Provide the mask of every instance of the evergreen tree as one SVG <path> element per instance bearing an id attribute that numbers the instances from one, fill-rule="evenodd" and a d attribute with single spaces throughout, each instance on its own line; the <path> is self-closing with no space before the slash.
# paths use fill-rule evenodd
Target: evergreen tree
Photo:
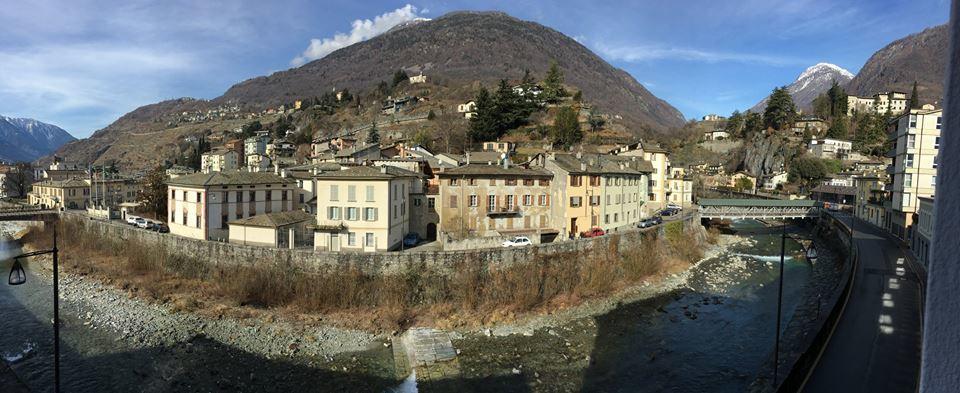
<path id="1" fill-rule="evenodd" d="M 470 127 L 468 135 L 472 141 L 483 141 L 496 140 L 499 136 L 498 132 L 499 128 L 499 120 L 495 111 L 493 100 L 489 92 L 485 87 L 482 86 L 475 99 L 476 107 L 475 115 L 470 118 Z"/>
<path id="2" fill-rule="evenodd" d="M 530 87 L 534 85 L 535 84 L 535 80 L 531 73 L 530 73 L 529 69 L 525 69 L 523 77 L 521 78 L 520 85 L 524 87 L 525 89 Z"/>
<path id="3" fill-rule="evenodd" d="M 559 145 L 567 148 L 579 142 L 583 139 L 583 134 L 578 120 L 576 111 L 570 106 L 560 108 L 557 112 L 554 124 L 553 136 L 552 141 L 554 145 Z"/>
<path id="4" fill-rule="evenodd" d="M 827 129 L 826 136 L 827 138 L 840 139 L 848 139 L 848 120 L 846 116 L 840 116 L 835 118 L 834 118 L 833 122 L 828 130 Z"/>
<path id="5" fill-rule="evenodd" d="M 820 93 L 812 102 L 813 114 L 822 119 L 829 119 L 832 117 L 833 109 L 831 101 L 829 95 L 825 93 Z"/>
<path id="6" fill-rule="evenodd" d="M 841 86 L 834 80 L 831 87 L 827 93 L 830 103 L 830 115 L 833 119 L 839 116 L 845 116 L 848 110 L 847 95 Z"/>
<path id="7" fill-rule="evenodd" d="M 380 136 L 378 130 L 376 126 L 376 121 L 374 120 L 367 134 L 366 143 L 371 144 L 380 142 Z"/>
<path id="8" fill-rule="evenodd" d="M 406 74 L 404 70 L 400 69 L 399 69 L 394 73 L 391 88 L 391 89 L 395 88 L 401 83 L 409 79 L 408 75 Z"/>
<path id="9" fill-rule="evenodd" d="M 591 111 L 591 112 L 588 118 L 588 123 L 592 132 L 596 132 L 600 130 L 605 124 L 605 119 L 601 116 Z"/>
<path id="10" fill-rule="evenodd" d="M 727 120 L 724 126 L 724 131 L 730 135 L 734 137 L 741 137 L 744 135 L 742 134 L 744 123 L 744 117 L 739 110 L 734 110 L 734 111 Z"/>
<path id="11" fill-rule="evenodd" d="M 579 90 L 574 93 L 573 98 L 572 96 L 573 101 L 578 103 L 582 102 L 582 91 Z"/>
<path id="12" fill-rule="evenodd" d="M 753 112 L 749 112 L 744 119 L 744 123 L 743 130 L 742 134 L 744 138 L 750 138 L 753 134 L 764 131 L 764 120 L 762 115 L 758 113 Z"/>
<path id="13" fill-rule="evenodd" d="M 774 89 L 769 97 L 767 106 L 763 115 L 764 126 L 778 130 L 784 130 L 791 127 L 796 116 L 796 108 L 790 95 L 785 87 L 780 87 Z"/>
<path id="14" fill-rule="evenodd" d="M 910 99 L 909 108 L 912 109 L 919 109 L 920 107 L 917 82 L 915 81 L 912 88 L 912 91 Z"/>
<path id="15" fill-rule="evenodd" d="M 341 91 L 340 99 L 339 101 L 343 103 L 348 103 L 352 101 L 353 97 L 349 91 L 348 89 L 345 89 Z"/>
<path id="16" fill-rule="evenodd" d="M 543 85 L 544 90 L 543 94 L 546 100 L 551 102 L 555 102 L 565 95 L 566 97 L 566 92 L 563 87 L 564 76 L 556 61 L 553 61 L 549 69 L 543 82 L 544 86 Z"/>

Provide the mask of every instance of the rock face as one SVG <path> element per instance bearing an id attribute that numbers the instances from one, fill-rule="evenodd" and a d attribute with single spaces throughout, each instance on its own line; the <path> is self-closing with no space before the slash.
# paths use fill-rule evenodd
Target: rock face
<path id="1" fill-rule="evenodd" d="M 856 76 L 851 80 L 846 89 L 848 94 L 864 96 L 869 96 L 879 92 L 894 90 L 910 94 L 914 81 L 918 83 L 918 94 L 921 103 L 931 103 L 939 105 L 943 100 L 949 38 L 947 24 L 924 29 L 921 33 L 913 34 L 893 42 L 873 54 Z"/>
<path id="2" fill-rule="evenodd" d="M 824 93 L 832 86 L 833 80 L 842 86 L 849 82 L 855 76 L 845 69 L 830 63 L 819 63 L 808 68 L 798 76 L 796 80 L 787 87 L 787 89 L 793 99 L 796 106 L 801 110 L 808 111 L 812 109 L 812 102 L 819 94 Z M 765 98 L 749 110 L 753 112 L 762 112 L 766 107 L 768 98 Z"/>
<path id="3" fill-rule="evenodd" d="M 750 139 L 745 141 L 744 145 L 733 158 L 733 166 L 737 170 L 743 171 L 758 178 L 764 175 L 781 171 L 787 161 L 797 153 L 795 147 L 789 144 L 787 139 L 775 134 L 766 136 L 765 133 L 757 133 Z"/>
<path id="4" fill-rule="evenodd" d="M 519 79 L 526 69 L 540 79 L 555 60 L 565 75 L 565 83 L 581 90 L 585 99 L 596 104 L 609 114 L 622 116 L 627 127 L 637 132 L 644 126 L 660 131 L 684 125 L 684 118 L 678 110 L 652 94 L 627 73 L 612 66 L 575 40 L 557 31 L 534 22 L 524 21 L 499 12 L 454 12 L 433 20 L 417 22 L 336 51 L 300 67 L 245 81 L 230 88 L 218 101 L 277 105 L 296 97 L 318 96 L 335 88 L 347 88 L 352 91 L 371 90 L 381 80 L 388 81 L 397 69 L 404 69 L 410 76 L 422 72 L 433 80 L 449 86 L 466 86 L 478 81 L 490 87 L 502 78 Z"/>
<path id="5" fill-rule="evenodd" d="M 59 127 L 31 119 L 0 116 L 0 161 L 33 161 L 54 151 L 65 143 L 76 140 L 73 136 Z"/>

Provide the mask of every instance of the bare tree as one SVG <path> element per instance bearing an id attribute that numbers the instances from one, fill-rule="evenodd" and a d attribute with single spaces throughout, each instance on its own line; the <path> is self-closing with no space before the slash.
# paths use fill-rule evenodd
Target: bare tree
<path id="1" fill-rule="evenodd" d="M 16 197 L 24 197 L 30 190 L 33 180 L 32 166 L 26 162 L 21 162 L 13 165 L 3 178 L 3 182 L 0 186 L 11 196 Z"/>

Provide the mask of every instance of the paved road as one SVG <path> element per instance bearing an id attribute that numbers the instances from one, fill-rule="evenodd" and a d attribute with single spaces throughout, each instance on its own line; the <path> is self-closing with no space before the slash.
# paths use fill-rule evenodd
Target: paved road
<path id="1" fill-rule="evenodd" d="M 905 260 L 900 266 L 897 261 L 905 257 L 895 241 L 883 230 L 844 214 L 839 216 L 854 228 L 856 244 L 860 253 L 860 266 L 856 272 L 854 287 L 846 308 L 817 368 L 805 387 L 804 392 L 915 392 L 918 387 L 921 353 L 921 285 Z M 905 270 L 902 276 L 897 273 L 898 265 Z"/>

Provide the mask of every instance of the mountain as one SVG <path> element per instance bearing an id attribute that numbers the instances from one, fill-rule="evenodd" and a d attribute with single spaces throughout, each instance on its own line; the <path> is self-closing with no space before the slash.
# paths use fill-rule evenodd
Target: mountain
<path id="1" fill-rule="evenodd" d="M 53 152 L 63 145 L 77 139 L 59 127 L 31 119 L 0 116 L 0 161 L 18 162 L 23 161 L 30 162 Z"/>
<path id="2" fill-rule="evenodd" d="M 645 126 L 660 132 L 684 125 L 684 118 L 678 110 L 652 94 L 625 71 L 615 68 L 575 40 L 555 30 L 533 22 L 520 20 L 500 12 L 454 12 L 433 20 L 421 20 L 334 52 L 300 67 L 245 81 L 232 87 L 214 102 L 254 103 L 260 105 L 278 105 L 298 97 L 319 96 L 333 88 L 370 91 L 381 80 L 388 81 L 395 70 L 404 69 L 409 74 L 423 73 L 434 80 L 447 85 L 468 85 L 478 81 L 492 89 L 500 78 L 519 79 L 526 69 L 541 79 L 554 60 L 565 74 L 565 84 L 581 89 L 585 99 L 599 106 L 606 113 L 622 116 L 626 125 L 637 133 Z"/>
<path id="3" fill-rule="evenodd" d="M 842 86 L 851 80 L 854 76 L 852 73 L 836 65 L 828 63 L 819 63 L 808 68 L 799 75 L 795 81 L 788 86 L 787 89 L 797 107 L 802 110 L 809 111 L 812 109 L 812 101 L 819 95 L 826 92 L 832 85 L 834 80 Z M 766 107 L 768 97 L 766 97 L 749 110 L 753 112 L 763 112 Z"/>
<path id="4" fill-rule="evenodd" d="M 949 31 L 947 25 L 939 25 L 894 41 L 872 55 L 856 76 L 850 82 L 846 88 L 847 93 L 852 95 L 869 96 L 879 92 L 894 90 L 910 94 L 914 81 L 918 83 L 918 93 L 921 103 L 942 103 L 948 57 Z"/>

